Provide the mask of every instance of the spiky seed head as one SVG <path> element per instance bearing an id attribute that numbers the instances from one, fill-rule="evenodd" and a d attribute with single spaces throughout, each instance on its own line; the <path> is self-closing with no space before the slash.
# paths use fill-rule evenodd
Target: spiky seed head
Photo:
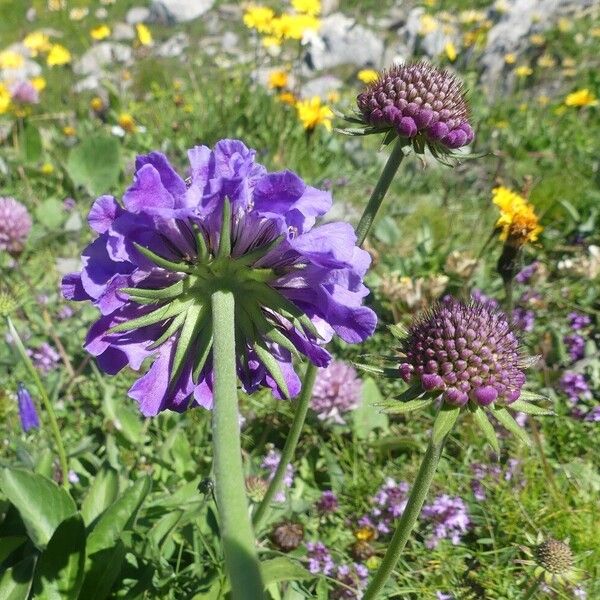
<path id="1" fill-rule="evenodd" d="M 304 537 L 304 530 L 302 524 L 291 522 L 282 522 L 275 526 L 271 533 L 270 538 L 274 545 L 283 552 L 289 552 L 294 550 L 299 547 Z"/>
<path id="2" fill-rule="evenodd" d="M 256 476 L 250 476 L 245 479 L 246 489 L 247 493 L 250 500 L 255 503 L 260 503 L 264 498 L 268 488 L 268 484 L 263 478 Z"/>
<path id="3" fill-rule="evenodd" d="M 535 559 L 542 568 L 553 575 L 559 576 L 563 576 L 569 573 L 573 567 L 573 557 L 571 549 L 567 543 L 550 538 L 538 545 L 535 550 Z"/>

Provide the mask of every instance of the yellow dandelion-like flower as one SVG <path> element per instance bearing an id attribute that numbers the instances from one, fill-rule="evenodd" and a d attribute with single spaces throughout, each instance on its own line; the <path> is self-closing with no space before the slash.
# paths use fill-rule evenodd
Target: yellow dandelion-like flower
<path id="1" fill-rule="evenodd" d="M 271 8 L 257 5 L 251 5 L 245 12 L 243 16 L 243 23 L 249 28 L 254 29 L 260 33 L 264 33 L 267 34 L 271 32 L 271 27 L 275 14 Z"/>
<path id="2" fill-rule="evenodd" d="M 529 38 L 530 43 L 535 46 L 540 46 L 544 44 L 545 43 L 545 39 L 543 35 L 539 34 L 532 34 Z"/>
<path id="3" fill-rule="evenodd" d="M 585 88 L 584 89 L 578 90 L 567 95 L 564 101 L 564 104 L 569 107 L 576 107 L 595 106 L 599 103 L 596 97 L 589 89 Z"/>
<path id="4" fill-rule="evenodd" d="M 437 30 L 438 28 L 438 23 L 435 18 L 428 14 L 424 14 L 420 20 L 420 24 L 419 33 L 421 36 L 425 36 Z"/>
<path id="5" fill-rule="evenodd" d="M 277 37 L 286 40 L 301 40 L 308 31 L 317 31 L 320 27 L 321 23 L 319 19 L 313 16 L 305 14 L 284 14 L 272 20 L 272 32 Z"/>
<path id="6" fill-rule="evenodd" d="M 64 126 L 62 130 L 64 135 L 67 137 L 74 137 L 76 134 L 76 130 L 73 126 L 67 125 L 68 126 Z"/>
<path id="7" fill-rule="evenodd" d="M 572 20 L 564 17 L 561 17 L 557 22 L 557 26 L 560 32 L 563 33 L 571 31 L 573 27 L 573 23 Z"/>
<path id="8" fill-rule="evenodd" d="M 566 68 L 572 68 L 576 67 L 576 61 L 571 57 L 565 57 L 562 61 L 562 66 Z"/>
<path id="9" fill-rule="evenodd" d="M 287 87 L 289 79 L 289 76 L 287 72 L 283 70 L 276 70 L 269 73 L 267 85 L 271 89 L 281 89 Z"/>
<path id="10" fill-rule="evenodd" d="M 32 56 L 36 56 L 40 53 L 45 53 L 50 50 L 51 46 L 48 34 L 41 31 L 35 31 L 28 34 L 23 40 L 23 45 L 30 50 Z"/>
<path id="11" fill-rule="evenodd" d="M 90 30 L 90 35 L 94 40 L 99 41 L 103 40 L 109 37 L 111 33 L 111 29 L 105 24 L 102 24 Z"/>
<path id="12" fill-rule="evenodd" d="M 21 68 L 24 64 L 25 60 L 23 56 L 15 51 L 9 50 L 4 51 L 0 52 L 0 69 L 17 69 Z"/>
<path id="13" fill-rule="evenodd" d="M 310 99 L 297 101 L 296 107 L 298 116 L 303 125 L 306 130 L 311 131 L 315 129 L 318 125 L 322 125 L 329 131 L 331 131 L 333 114 L 332 110 L 328 106 L 323 105 L 319 96 L 315 96 Z"/>
<path id="14" fill-rule="evenodd" d="M 289 92 L 283 92 L 278 95 L 278 100 L 283 103 L 291 106 L 295 106 L 297 101 L 296 97 L 293 93 Z"/>
<path id="15" fill-rule="evenodd" d="M 447 42 L 444 47 L 444 51 L 447 57 L 450 62 L 454 62 L 456 60 L 457 56 L 457 51 L 455 45 L 451 42 Z"/>
<path id="16" fill-rule="evenodd" d="M 532 68 L 526 65 L 521 65 L 517 67 L 516 67 L 514 71 L 516 76 L 520 78 L 525 78 L 531 75 L 533 72 Z"/>
<path id="17" fill-rule="evenodd" d="M 515 53 L 509 53 L 505 54 L 504 59 L 505 63 L 509 65 L 515 64 L 517 60 L 517 57 Z"/>
<path id="18" fill-rule="evenodd" d="M 51 163 L 47 162 L 46 162 L 42 164 L 40 168 L 40 172 L 45 175 L 50 175 L 55 171 L 54 167 Z"/>
<path id="19" fill-rule="evenodd" d="M 103 99 L 98 96 L 96 96 L 90 100 L 90 106 L 93 111 L 97 113 L 98 113 L 104 110 L 105 106 Z"/>
<path id="20" fill-rule="evenodd" d="M 72 58 L 69 50 L 63 46 L 59 44 L 54 44 L 51 48 L 47 57 L 47 62 L 48 66 L 61 66 L 70 63 Z"/>
<path id="21" fill-rule="evenodd" d="M 142 23 L 138 23 L 136 26 L 136 30 L 137 36 L 139 43 L 143 46 L 148 46 L 152 45 L 153 41 L 152 34 L 150 30 L 146 25 Z"/>
<path id="22" fill-rule="evenodd" d="M 320 0 L 292 0 L 292 8 L 299 13 L 306 14 L 312 16 L 318 16 L 321 12 L 322 9 Z"/>
<path id="23" fill-rule="evenodd" d="M 374 82 L 379 79 L 379 72 L 373 69 L 363 69 L 358 72 L 357 77 L 362 83 L 369 84 Z"/>
<path id="24" fill-rule="evenodd" d="M 277 47 L 281 46 L 282 42 L 282 41 L 279 37 L 275 36 L 264 36 L 261 41 L 261 44 L 266 48 L 270 48 Z"/>
<path id="25" fill-rule="evenodd" d="M 492 190 L 493 198 L 493 203 L 500 209 L 500 216 L 495 226 L 500 230 L 500 240 L 505 241 L 508 239 L 520 245 L 529 242 L 535 242 L 538 238 L 539 234 L 543 231 L 543 227 L 539 225 L 539 221 L 533 207 L 525 198 L 508 188 L 500 186 Z"/>
<path id="26" fill-rule="evenodd" d="M 554 68 L 556 65 L 556 61 L 551 55 L 547 54 L 544 54 L 539 57 L 537 61 L 537 65 L 541 68 Z"/>
<path id="27" fill-rule="evenodd" d="M 0 114 L 5 114 L 9 110 L 11 103 L 11 96 L 10 92 L 6 86 L 2 83 L 0 83 Z"/>
<path id="28" fill-rule="evenodd" d="M 46 87 L 47 84 L 45 78 L 41 76 L 38 76 L 31 79 L 30 82 L 35 89 L 39 92 L 43 91 Z"/>
<path id="29" fill-rule="evenodd" d="M 367 525 L 356 530 L 354 534 L 356 539 L 360 541 L 370 541 L 376 539 L 376 530 L 372 527 Z"/>
<path id="30" fill-rule="evenodd" d="M 135 132 L 136 128 L 136 124 L 133 116 L 129 113 L 121 113 L 118 118 L 118 123 L 121 128 L 125 131 L 131 133 Z"/>

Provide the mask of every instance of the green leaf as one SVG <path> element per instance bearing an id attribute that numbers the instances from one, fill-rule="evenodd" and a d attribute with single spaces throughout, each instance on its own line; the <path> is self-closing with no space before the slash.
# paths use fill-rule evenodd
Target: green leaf
<path id="1" fill-rule="evenodd" d="M 88 537 L 88 556 L 113 546 L 120 538 L 126 527 L 134 520 L 141 505 L 151 488 L 151 480 L 147 475 L 138 480 L 124 492 L 118 500 L 104 512 L 93 528 Z"/>
<path id="2" fill-rule="evenodd" d="M 114 546 L 98 552 L 89 557 L 84 582 L 79 596 L 81 600 L 105 600 L 109 595 L 114 585 L 120 574 L 123 562 L 125 558 L 126 550 L 125 546 L 120 539 Z"/>
<path id="3" fill-rule="evenodd" d="M 507 430 L 520 439 L 520 441 L 529 446 L 531 445 L 531 441 L 525 430 L 521 427 L 518 424 L 510 414 L 504 407 L 496 407 L 492 413 L 497 419 Z"/>
<path id="4" fill-rule="evenodd" d="M 172 384 L 176 382 L 183 368 L 186 358 L 192 354 L 194 343 L 208 317 L 208 310 L 206 305 L 198 304 L 194 304 L 187 310 L 186 320 L 182 328 L 177 341 L 177 346 L 171 367 L 171 373 L 170 380 Z"/>
<path id="5" fill-rule="evenodd" d="M 362 401 L 353 413 L 353 429 L 358 439 L 364 439 L 368 438 L 369 434 L 377 428 L 387 432 L 388 426 L 388 419 L 378 406 L 384 401 L 376 383 L 372 378 L 368 377 L 363 380 L 362 389 Z"/>
<path id="6" fill-rule="evenodd" d="M 176 316 L 183 312 L 187 311 L 192 304 L 194 300 L 189 300 L 184 302 L 174 301 L 164 305 L 143 316 L 123 322 L 111 328 L 108 333 L 114 333 L 132 330 L 161 322 Z"/>
<path id="7" fill-rule="evenodd" d="M 85 525 L 88 526 L 108 508 L 116 499 L 118 492 L 118 475 L 115 470 L 105 465 L 96 475 L 92 483 L 82 504 L 81 512 Z"/>
<path id="8" fill-rule="evenodd" d="M 395 219 L 388 215 L 381 218 L 375 227 L 374 232 L 374 236 L 383 243 L 389 245 L 395 245 L 400 241 L 402 236 Z"/>
<path id="9" fill-rule="evenodd" d="M 62 522 L 56 530 L 46 549 L 41 555 L 35 570 L 34 583 L 34 590 L 35 598 L 41 600 L 77 600 L 83 580 L 84 572 L 86 536 L 85 527 L 81 516 L 77 514 Z"/>
<path id="10" fill-rule="evenodd" d="M 485 412 L 480 406 L 475 406 L 475 408 L 471 409 L 476 422 L 484 434 L 488 442 L 492 447 L 496 454 L 500 454 L 500 449 L 496 433 Z"/>
<path id="11" fill-rule="evenodd" d="M 28 600 L 33 580 L 33 572 L 35 564 L 35 556 L 30 556 L 0 574 L 0 598 L 3 600 Z"/>
<path id="12" fill-rule="evenodd" d="M 54 198 L 47 198 L 40 203 L 36 208 L 35 213 L 36 219 L 45 227 L 50 230 L 58 230 L 61 226 L 64 220 L 65 212 L 61 202 Z"/>
<path id="13" fill-rule="evenodd" d="M 105 193 L 117 184 L 121 170 L 120 142 L 115 138 L 103 135 L 93 135 L 86 138 L 70 152 L 66 167 L 68 173 L 73 182 L 86 188 L 91 195 L 98 195 Z"/>
<path id="14" fill-rule="evenodd" d="M 138 411 L 129 403 L 125 403 L 121 397 L 117 398 L 111 385 L 106 385 L 104 395 L 103 406 L 106 417 L 112 422 L 116 430 L 129 442 L 133 444 L 137 444 L 141 441 L 143 432 L 143 424 Z"/>
<path id="15" fill-rule="evenodd" d="M 231 202 L 227 196 L 223 200 L 222 220 L 219 241 L 219 246 L 217 254 L 217 258 L 224 258 L 229 256 L 231 252 L 231 234 L 232 212 Z"/>
<path id="16" fill-rule="evenodd" d="M 24 536 L 2 536 L 0 539 L 0 564 L 14 552 L 18 548 L 26 542 L 28 538 Z"/>
<path id="17" fill-rule="evenodd" d="M 448 435 L 454 426 L 457 420 L 461 410 L 461 407 L 454 407 L 443 405 L 436 417 L 433 427 L 432 436 L 432 440 L 435 445 L 440 444 L 443 439 Z"/>
<path id="18" fill-rule="evenodd" d="M 271 584 L 286 581 L 294 581 L 306 579 L 312 579 L 314 576 L 297 562 L 285 557 L 278 557 L 273 559 L 261 562 L 260 567 L 265 588 Z"/>
<path id="19" fill-rule="evenodd" d="M 19 137 L 22 158 L 26 163 L 33 164 L 40 162 L 42 155 L 43 148 L 42 139 L 39 130 L 31 122 L 26 122 Z"/>
<path id="20" fill-rule="evenodd" d="M 155 253 L 149 249 L 135 242 L 132 244 L 142 255 L 159 267 L 175 272 L 192 273 L 192 268 L 187 264 L 183 262 L 177 262 L 171 261 Z"/>
<path id="21" fill-rule="evenodd" d="M 509 408 L 512 410 L 536 416 L 542 416 L 555 415 L 554 411 L 550 409 L 544 408 L 531 403 L 521 399 L 518 399 L 509 405 Z"/>
<path id="22" fill-rule="evenodd" d="M 403 414 L 423 409 L 430 406 L 433 402 L 433 398 L 427 398 L 425 399 L 420 399 L 410 400 L 406 402 L 402 402 L 395 400 L 389 400 L 384 402 L 382 407 L 386 414 Z"/>
<path id="23" fill-rule="evenodd" d="M 286 381 L 280 366 L 278 362 L 266 347 L 258 342 L 254 344 L 254 348 L 258 357 L 267 369 L 275 382 L 286 399 L 290 399 L 290 396 Z"/>
<path id="24" fill-rule="evenodd" d="M 63 521 L 76 514 L 76 505 L 70 495 L 62 488 L 52 481 L 40 475 L 25 470 L 5 468 L 0 473 L 0 488 L 5 495 L 17 509 L 34 544 L 40 549 L 45 548 L 57 528 Z"/>

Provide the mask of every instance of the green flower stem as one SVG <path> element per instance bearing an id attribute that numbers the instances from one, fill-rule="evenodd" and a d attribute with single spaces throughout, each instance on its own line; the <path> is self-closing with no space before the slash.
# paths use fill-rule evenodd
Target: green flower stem
<path id="1" fill-rule="evenodd" d="M 241 453 L 237 386 L 234 310 L 234 297 L 231 291 L 215 291 L 212 295 L 214 386 L 214 402 L 212 422 L 216 494 L 227 574 L 232 588 L 232 599 L 237 600 L 264 600 L 264 592 L 251 523 L 249 517 Z"/>
<path id="2" fill-rule="evenodd" d="M 421 464 L 417 477 L 413 486 L 405 509 L 379 568 L 363 596 L 363 600 L 371 600 L 377 597 L 382 590 L 396 565 L 420 513 L 430 487 L 442 453 L 446 436 L 437 445 L 431 440 Z"/>
<path id="3" fill-rule="evenodd" d="M 281 455 L 281 459 L 264 497 L 257 509 L 253 517 L 254 528 L 259 529 L 266 515 L 268 509 L 273 498 L 280 488 L 287 466 L 293 459 L 294 454 L 303 426 L 308 411 L 318 367 L 309 361 L 305 374 L 301 393 L 296 406 L 293 422 Z"/>
<path id="4" fill-rule="evenodd" d="M 34 382 L 37 388 L 50 424 L 50 429 L 55 440 L 62 476 L 62 484 L 65 488 L 69 488 L 68 471 L 68 463 L 64 445 L 58 424 L 51 401 L 37 371 L 28 355 L 20 337 L 10 318 L 6 317 L 9 330 L 19 354 L 26 368 Z"/>
<path id="5" fill-rule="evenodd" d="M 391 153 L 382 172 L 356 229 L 357 239 L 358 246 L 362 246 L 373 224 L 374 220 L 393 179 L 405 155 L 403 150 L 404 142 L 402 138 L 398 138 L 395 143 Z"/>

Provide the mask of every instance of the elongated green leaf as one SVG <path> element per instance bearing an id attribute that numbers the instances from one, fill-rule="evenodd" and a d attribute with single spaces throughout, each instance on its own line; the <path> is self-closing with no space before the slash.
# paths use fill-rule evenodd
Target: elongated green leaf
<path id="1" fill-rule="evenodd" d="M 205 365 L 211 350 L 213 341 L 212 323 L 210 321 L 210 311 L 207 311 L 207 321 L 204 327 L 203 333 L 199 338 L 198 346 L 196 347 L 195 352 L 197 359 L 193 372 L 192 378 L 194 383 L 197 383 L 202 370 Z"/>
<path id="2" fill-rule="evenodd" d="M 202 328 L 208 311 L 205 305 L 197 304 L 193 304 L 187 311 L 186 320 L 182 328 L 177 342 L 177 346 L 171 368 L 171 383 L 176 382 L 183 368 L 186 357 L 190 355 L 191 348 Z"/>
<path id="3" fill-rule="evenodd" d="M 461 407 L 453 407 L 443 406 L 438 413 L 433 425 L 432 438 L 433 443 L 437 445 L 443 440 L 445 436 L 449 434 L 457 420 L 461 410 Z"/>
<path id="4" fill-rule="evenodd" d="M 401 341 L 405 339 L 408 335 L 408 331 L 405 326 L 399 323 L 393 325 L 389 325 L 388 328 L 390 332 L 397 340 Z"/>
<path id="5" fill-rule="evenodd" d="M 288 350 L 294 357 L 299 359 L 300 355 L 298 351 L 291 341 L 276 327 L 266 319 L 261 309 L 254 305 L 246 307 L 255 325 L 261 333 L 275 343 Z"/>
<path id="6" fill-rule="evenodd" d="M 2 536 L 0 539 L 0 564 L 8 557 L 18 548 L 26 542 L 28 538 L 24 536 Z"/>
<path id="7" fill-rule="evenodd" d="M 223 201 L 222 221 L 221 226 L 219 242 L 219 246 L 217 254 L 217 258 L 224 258 L 230 255 L 231 251 L 231 234 L 232 212 L 231 203 L 228 197 L 225 197 Z"/>
<path id="8" fill-rule="evenodd" d="M 174 272 L 191 273 L 193 272 L 191 267 L 187 264 L 183 262 L 175 262 L 164 258 L 149 249 L 134 242 L 135 248 L 144 256 L 156 265 L 160 267 Z"/>
<path id="9" fill-rule="evenodd" d="M 296 581 L 315 577 L 297 562 L 285 557 L 278 557 L 273 559 L 261 562 L 260 567 L 265 588 L 274 583 L 286 581 Z"/>
<path id="10" fill-rule="evenodd" d="M 175 283 L 165 288 L 154 289 L 138 288 L 121 288 L 121 292 L 128 295 L 131 295 L 154 300 L 165 300 L 175 298 L 184 293 L 189 286 L 185 284 L 189 281 L 189 277 Z"/>
<path id="11" fill-rule="evenodd" d="M 161 322 L 178 315 L 183 312 L 187 311 L 194 301 L 190 300 L 186 302 L 179 302 L 175 301 L 156 309 L 148 314 L 124 322 L 111 328 L 108 333 L 114 333 L 131 330 Z"/>
<path id="12" fill-rule="evenodd" d="M 433 402 L 433 398 L 428 398 L 424 399 L 418 399 L 402 402 L 391 400 L 384 401 L 382 408 L 386 414 L 403 414 L 423 409 L 429 407 Z"/>
<path id="13" fill-rule="evenodd" d="M 248 252 L 243 256 L 235 260 L 240 264 L 247 265 L 252 265 L 260 259 L 267 255 L 270 251 L 278 246 L 286 237 L 282 235 L 277 238 L 271 242 L 265 245 Z"/>
<path id="14" fill-rule="evenodd" d="M 107 509 L 96 523 L 89 535 L 87 544 L 88 556 L 113 546 L 121 536 L 124 529 L 134 520 L 141 505 L 151 488 L 151 479 L 146 476 L 139 479 L 130 487 Z"/>
<path id="15" fill-rule="evenodd" d="M 96 475 L 82 503 L 81 512 L 85 525 L 88 526 L 108 508 L 116 499 L 118 492 L 118 475 L 115 470 L 105 465 Z"/>
<path id="16" fill-rule="evenodd" d="M 279 363 L 273 356 L 266 347 L 263 346 L 259 343 L 255 343 L 254 348 L 259 358 L 263 363 L 269 372 L 275 382 L 286 399 L 290 398 L 289 390 Z"/>
<path id="17" fill-rule="evenodd" d="M 492 447 L 496 454 L 500 453 L 499 445 L 496 433 L 485 412 L 480 406 L 476 406 L 472 411 L 475 420 L 478 425 L 484 434 L 488 442 Z"/>
<path id="18" fill-rule="evenodd" d="M 530 415 L 539 416 L 546 416 L 556 414 L 550 409 L 541 407 L 521 399 L 518 400 L 510 404 L 510 409 L 514 411 L 522 412 Z"/>
<path id="19" fill-rule="evenodd" d="M 209 257 L 208 247 L 204 235 L 199 226 L 195 223 L 193 223 L 193 231 L 196 243 L 197 249 L 197 255 L 200 262 L 203 263 L 207 261 Z"/>
<path id="20" fill-rule="evenodd" d="M 105 600 L 109 595 L 120 574 L 122 566 L 126 553 L 126 549 L 122 541 L 118 540 L 114 546 L 98 552 L 89 557 L 84 582 L 79 596 L 80 600 Z"/>
<path id="21" fill-rule="evenodd" d="M 507 430 L 520 439 L 520 441 L 529 446 L 531 445 L 531 441 L 528 435 L 523 428 L 518 425 L 518 424 L 510 414 L 504 407 L 496 407 L 492 413 Z"/>
<path id="22" fill-rule="evenodd" d="M 186 313 L 182 312 L 174 318 L 170 325 L 160 337 L 154 342 L 147 347 L 150 350 L 157 348 L 167 340 L 179 330 L 183 325 L 185 321 L 186 317 Z"/>
<path id="23" fill-rule="evenodd" d="M 536 403 L 542 401 L 546 401 L 549 399 L 542 395 L 532 391 L 528 390 L 521 390 L 519 400 Z"/>
<path id="24" fill-rule="evenodd" d="M 40 557 L 34 575 L 34 590 L 35 598 L 41 600 L 77 600 L 84 576 L 86 534 L 82 517 L 77 514 L 62 522 L 56 530 L 47 547 Z"/>
<path id="25" fill-rule="evenodd" d="M 35 556 L 29 556 L 20 562 L 0 574 L 0 598 L 3 600 L 28 600 L 33 580 L 33 572 L 35 564 Z"/>
<path id="26" fill-rule="evenodd" d="M 76 505 L 69 494 L 55 483 L 41 475 L 20 469 L 5 468 L 0 471 L 0 488 L 5 495 L 17 509 L 34 544 L 40 549 L 45 548 L 57 528 L 62 522 L 76 513 Z"/>

